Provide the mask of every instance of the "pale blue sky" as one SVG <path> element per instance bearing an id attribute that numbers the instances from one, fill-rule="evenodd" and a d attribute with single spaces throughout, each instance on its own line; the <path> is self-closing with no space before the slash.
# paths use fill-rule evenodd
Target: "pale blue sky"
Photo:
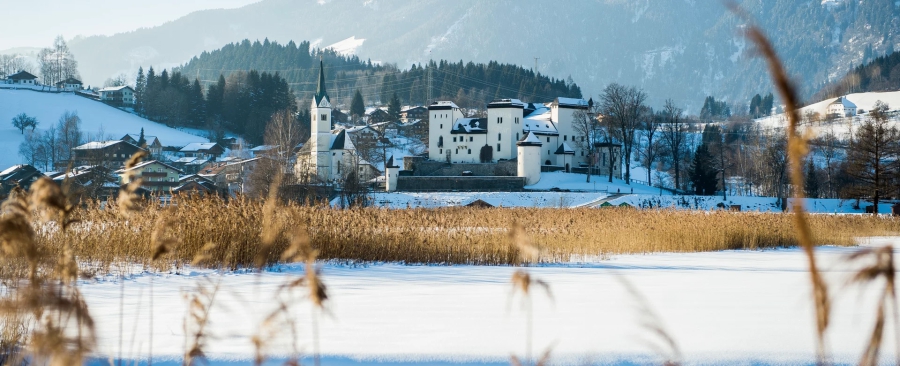
<path id="1" fill-rule="evenodd" d="M 68 40 L 78 35 L 109 35 L 162 24 L 174 20 L 197 10 L 221 8 L 235 8 L 261 1 L 259 0 L 146 0 L 142 1 L 124 0 L 0 0 L 0 8 L 4 15 L 0 23 L 0 51 L 15 47 L 42 47 L 49 46 L 56 35 L 61 34 Z"/>

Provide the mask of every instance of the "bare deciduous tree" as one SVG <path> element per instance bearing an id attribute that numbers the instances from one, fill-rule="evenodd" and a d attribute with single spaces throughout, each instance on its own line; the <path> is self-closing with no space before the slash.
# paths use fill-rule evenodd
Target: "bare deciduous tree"
<path id="1" fill-rule="evenodd" d="M 625 163 L 625 173 L 624 178 L 627 184 L 630 184 L 630 170 L 633 147 L 636 140 L 636 131 L 639 127 L 647 95 L 641 90 L 635 87 L 628 87 L 614 83 L 607 86 L 602 93 L 600 106 L 605 119 L 609 119 L 615 138 L 621 142 L 623 147 L 623 156 Z"/>
<path id="2" fill-rule="evenodd" d="M 647 184 L 652 186 L 651 174 L 654 164 L 658 160 L 660 148 L 659 131 L 665 117 L 664 112 L 654 112 L 648 108 L 646 112 L 647 115 L 644 120 L 642 131 L 642 135 L 644 142 L 639 151 L 641 165 L 647 169 Z"/>
<path id="3" fill-rule="evenodd" d="M 590 182 L 590 178 L 594 165 L 593 158 L 597 151 L 597 143 L 600 142 L 603 134 L 600 124 L 597 119 L 597 107 L 589 103 L 588 110 L 580 110 L 576 112 L 573 117 L 573 130 L 574 132 L 573 141 L 577 148 L 581 149 L 587 155 L 588 163 L 588 167 L 586 173 L 586 182 Z"/>
<path id="4" fill-rule="evenodd" d="M 661 128 L 662 136 L 662 141 L 668 151 L 669 158 L 671 159 L 674 173 L 674 181 L 676 190 L 682 190 L 681 179 L 681 174 L 682 168 L 681 163 L 684 157 L 686 151 L 687 137 L 687 124 L 683 116 L 683 112 L 680 108 L 676 107 L 673 101 L 670 99 L 665 102 L 663 110 L 661 111 L 662 123 Z"/>

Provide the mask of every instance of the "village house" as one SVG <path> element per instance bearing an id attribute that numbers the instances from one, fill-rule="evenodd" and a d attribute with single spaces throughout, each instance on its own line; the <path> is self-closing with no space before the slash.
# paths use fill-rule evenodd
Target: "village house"
<path id="1" fill-rule="evenodd" d="M 840 97 L 828 105 L 826 111 L 826 115 L 830 117 L 851 117 L 857 115 L 857 106 L 853 103 L 849 101 L 846 97 Z"/>
<path id="2" fill-rule="evenodd" d="M 400 120 L 405 123 L 420 120 L 428 120 L 428 108 L 421 106 L 407 106 L 402 108 L 400 114 Z"/>
<path id="3" fill-rule="evenodd" d="M 72 159 L 75 165 L 99 165 L 111 168 L 117 168 L 123 166 L 125 162 L 133 155 L 139 151 L 144 150 L 137 146 L 128 142 L 120 140 L 114 140 L 110 141 L 96 141 L 87 143 L 73 148 L 72 155 Z M 66 166 L 69 162 L 63 162 Z"/>
<path id="4" fill-rule="evenodd" d="M 24 85 L 36 85 L 38 77 L 28 72 L 24 71 L 18 71 L 20 72 L 7 76 L 6 82 L 9 84 Z"/>
<path id="5" fill-rule="evenodd" d="M 225 150 L 222 146 L 217 143 L 211 142 L 205 143 L 190 143 L 179 150 L 179 154 L 184 157 L 192 157 L 203 158 L 213 160 L 224 154 Z"/>
<path id="6" fill-rule="evenodd" d="M 141 186 L 155 193 L 161 193 L 166 194 L 179 185 L 179 176 L 184 172 L 166 163 L 155 160 L 139 163 L 130 169 L 121 169 L 115 172 L 119 175 L 119 182 L 121 186 L 130 183 L 130 178 L 142 178 Z"/>
<path id="7" fill-rule="evenodd" d="M 156 136 L 151 136 L 145 135 L 144 137 L 146 145 L 146 149 L 149 151 L 152 156 L 157 157 L 161 155 L 163 150 L 163 146 L 159 140 Z M 120 139 L 121 140 L 130 143 L 136 146 L 140 146 L 138 143 L 140 136 L 139 134 L 127 134 Z"/>
<path id="8" fill-rule="evenodd" d="M 198 175 L 212 181 L 220 191 L 232 196 L 244 193 L 247 184 L 248 178 L 255 168 L 257 163 L 260 158 L 253 158 L 229 163 L 219 162 L 211 164 L 199 172 Z"/>
<path id="9" fill-rule="evenodd" d="M 40 178 L 44 176 L 38 169 L 30 165 L 24 164 L 26 165 L 15 165 L 0 172 L 0 198 L 4 198 L 7 197 L 14 187 L 19 187 L 25 190 L 28 190 L 32 184 Z"/>
<path id="10" fill-rule="evenodd" d="M 106 200 L 116 195 L 120 187 L 117 176 L 107 167 L 100 165 L 83 165 L 73 167 L 65 172 L 52 174 L 52 180 L 59 185 L 64 185 L 69 187 L 70 195 L 77 200 L 82 197 Z"/>
<path id="11" fill-rule="evenodd" d="M 83 85 L 81 81 L 71 77 L 64 80 L 56 83 L 56 88 L 67 91 L 77 91 L 83 89 Z"/>
<path id="12" fill-rule="evenodd" d="M 195 194 L 203 196 L 218 195 L 220 190 L 213 181 L 205 177 L 196 174 L 184 175 L 179 179 L 178 186 L 172 189 L 172 194 L 189 194 L 187 195 Z"/>
<path id="13" fill-rule="evenodd" d="M 108 87 L 99 90 L 100 100 L 106 103 L 116 106 L 132 106 L 134 103 L 134 90 L 129 86 L 120 86 L 116 87 Z"/>
<path id="14" fill-rule="evenodd" d="M 382 108 L 374 108 L 367 111 L 366 114 L 367 120 L 367 124 L 371 124 L 375 123 L 386 122 L 394 120 L 386 110 Z"/>

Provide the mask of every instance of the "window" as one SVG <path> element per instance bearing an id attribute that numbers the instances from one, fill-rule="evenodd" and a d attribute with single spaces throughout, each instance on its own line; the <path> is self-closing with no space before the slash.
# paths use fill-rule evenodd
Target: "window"
<path id="1" fill-rule="evenodd" d="M 321 119 L 322 121 L 326 121 L 328 120 L 327 118 L 327 114 L 321 114 Z"/>
<path id="2" fill-rule="evenodd" d="M 467 150 L 469 155 L 471 155 L 471 149 L 469 149 Z"/>
<path id="3" fill-rule="evenodd" d="M 501 120 L 501 118 L 499 117 L 497 118 L 497 122 L 498 124 L 502 123 Z"/>
<path id="4" fill-rule="evenodd" d="M 548 136 L 546 139 L 548 143 L 550 142 L 550 138 Z"/>
<path id="5" fill-rule="evenodd" d="M 496 146 L 497 152 L 500 152 L 501 150 L 501 144 L 498 143 Z"/>
<path id="6" fill-rule="evenodd" d="M 564 141 L 567 141 L 567 135 L 564 135 Z"/>
<path id="7" fill-rule="evenodd" d="M 439 149 L 439 154 L 443 154 L 443 153 L 442 149 Z"/>
<path id="8" fill-rule="evenodd" d="M 312 117 L 312 121 L 316 122 L 314 121 L 318 120 L 315 118 L 317 118 L 315 114 L 314 113 Z"/>
<path id="9" fill-rule="evenodd" d="M 473 137 L 470 136 L 469 139 L 470 142 L 473 142 Z"/>
<path id="10" fill-rule="evenodd" d="M 498 133 L 498 141 L 501 141 L 502 139 L 502 134 Z"/>
<path id="11" fill-rule="evenodd" d="M 438 143 L 438 147 L 443 147 L 443 136 L 439 136 Z"/>
<path id="12" fill-rule="evenodd" d="M 438 125 L 441 126 L 438 128 L 442 129 L 443 127 L 443 125 L 442 124 Z"/>
<path id="13" fill-rule="evenodd" d="M 520 133 L 517 133 L 516 138 L 516 140 L 519 140 L 520 139 L 519 134 Z"/>
<path id="14" fill-rule="evenodd" d="M 457 142 L 457 138 L 455 137 L 453 137 L 453 142 Z"/>

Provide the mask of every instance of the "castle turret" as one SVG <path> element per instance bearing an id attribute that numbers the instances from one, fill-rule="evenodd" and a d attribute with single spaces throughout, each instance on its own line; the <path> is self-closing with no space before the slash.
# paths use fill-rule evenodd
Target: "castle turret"
<path id="1" fill-rule="evenodd" d="M 530 132 L 525 135 L 523 139 L 517 142 L 517 177 L 525 177 L 525 185 L 532 185 L 537 183 L 541 177 L 541 150 L 542 142 L 532 133 Z"/>
<path id="2" fill-rule="evenodd" d="M 395 158 L 391 157 L 385 166 L 385 192 L 393 192 L 397 190 L 397 186 L 400 168 L 394 164 L 394 159 Z"/>

